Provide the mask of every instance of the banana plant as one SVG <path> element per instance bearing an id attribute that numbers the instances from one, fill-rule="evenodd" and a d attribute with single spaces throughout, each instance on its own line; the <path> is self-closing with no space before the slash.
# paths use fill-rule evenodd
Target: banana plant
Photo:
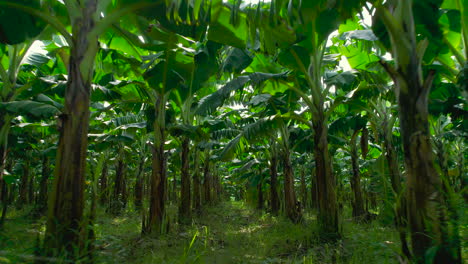
<path id="1" fill-rule="evenodd" d="M 327 109 L 326 104 L 328 92 L 331 86 L 326 87 L 322 81 L 325 62 L 326 44 L 329 34 L 336 29 L 341 22 L 353 16 L 364 2 L 359 0 L 342 2 L 334 1 L 279 1 L 271 1 L 269 11 L 260 8 L 260 3 L 256 10 L 251 8 L 247 12 L 254 28 L 258 28 L 262 35 L 267 37 L 268 41 L 261 43 L 260 48 L 271 53 L 276 52 L 274 47 L 280 47 L 279 62 L 294 71 L 296 78 L 288 87 L 298 94 L 307 105 L 313 126 L 312 130 L 314 134 L 314 155 L 316 167 L 318 198 L 319 196 L 318 211 L 318 223 L 323 236 L 334 240 L 340 236 L 339 219 L 336 195 L 336 182 L 333 174 L 331 160 L 328 148 L 328 119 L 335 105 Z M 289 38 L 281 38 L 271 31 L 278 31 L 293 28 L 297 34 L 289 32 Z"/>
<path id="2" fill-rule="evenodd" d="M 348 20 L 346 24 L 341 26 L 339 30 L 340 36 L 335 40 L 341 45 L 332 48 L 334 51 L 343 54 L 352 68 L 356 70 L 360 80 L 359 85 L 352 94 L 352 97 L 343 102 L 356 111 L 364 111 L 368 117 L 371 130 L 377 140 L 381 142 L 384 153 L 388 166 L 391 185 L 392 198 L 395 202 L 392 206 L 394 209 L 395 225 L 399 233 L 403 258 L 409 258 L 411 254 L 409 248 L 407 241 L 406 199 L 404 193 L 404 184 L 398 161 L 398 150 L 397 143 L 394 138 L 393 132 L 398 120 L 398 115 L 396 111 L 394 94 L 392 93 L 388 78 L 382 74 L 376 64 L 379 60 L 379 55 L 383 56 L 386 52 L 385 48 L 378 44 L 378 39 L 372 30 L 363 26 L 356 20 Z M 376 54 L 369 54 L 373 49 L 377 50 Z"/>
<path id="3" fill-rule="evenodd" d="M 365 156 L 367 147 L 366 148 L 368 132 L 366 125 L 367 121 L 366 118 L 351 112 L 354 116 L 348 116 L 339 118 L 330 125 L 329 133 L 334 136 L 343 137 L 350 137 L 348 144 L 348 148 L 342 147 L 350 154 L 352 167 L 351 188 L 353 193 L 352 206 L 353 212 L 352 214 L 356 221 L 365 221 L 369 214 L 370 213 L 365 211 L 364 204 L 363 193 L 361 185 L 361 174 L 359 164 L 359 158 L 357 144 L 357 138 L 361 132 L 361 139 L 364 143 L 362 149 L 363 156 Z"/>
<path id="4" fill-rule="evenodd" d="M 204 53 L 216 52 L 216 42 L 235 46 L 241 48 L 245 47 L 246 37 L 241 27 L 232 25 L 226 18 L 230 17 L 228 7 L 224 5 L 222 1 L 217 0 L 212 2 L 194 1 L 167 2 L 165 13 L 159 20 L 161 26 L 157 28 L 150 24 L 155 30 L 141 34 L 151 43 L 165 35 L 163 48 L 156 46 L 155 50 L 164 52 L 154 55 L 149 62 L 150 68 L 143 74 L 147 82 L 154 90 L 151 96 L 155 111 L 153 120 L 155 137 L 153 160 L 152 192 L 150 203 L 150 211 L 143 227 L 143 233 L 160 233 L 165 211 L 165 192 L 166 170 L 164 166 L 164 144 L 166 136 L 166 122 L 165 117 L 166 105 L 173 91 L 186 89 L 190 94 L 196 91 L 199 85 L 205 81 L 208 73 L 204 62 L 206 55 L 202 52 L 191 58 L 184 49 L 176 46 L 177 42 L 188 48 L 195 41 L 203 40 L 201 36 L 206 36 L 206 40 L 211 41 Z M 188 179 L 188 174 L 184 168 L 184 197 L 181 204 L 181 210 L 185 215 L 190 207 Z M 191 114 L 188 110 L 191 106 L 190 99 L 182 102 L 185 107 L 183 122 L 189 123 Z M 134 43 L 143 47 L 148 46 L 126 32 L 126 37 L 130 38 Z M 183 12 L 189 16 L 181 15 L 180 10 L 189 6 L 194 8 L 189 12 Z M 194 61 L 200 63 L 199 67 L 194 68 Z M 165 19 L 168 17 L 175 19 L 178 23 Z M 208 63 L 214 54 L 208 54 Z M 186 138 L 183 146 L 188 146 Z M 158 73 L 163 71 L 162 78 Z M 175 52 L 178 48 L 183 52 Z"/>
<path id="5" fill-rule="evenodd" d="M 11 122 L 15 115 L 9 111 L 4 111 L 9 107 L 16 107 L 12 105 L 24 91 L 31 89 L 34 82 L 31 80 L 27 80 L 30 82 L 24 82 L 24 79 L 18 80 L 18 75 L 21 71 L 21 66 L 26 64 L 38 67 L 48 61 L 48 58 L 40 53 L 29 50 L 34 42 L 34 39 L 23 39 L 21 43 L 9 45 L 0 44 L 0 79 L 1 83 L 0 98 L 0 103 L 2 106 L 2 110 L 0 114 L 0 181 L 2 180 L 3 168 L 6 159 L 7 147 L 7 140 Z"/>
<path id="6" fill-rule="evenodd" d="M 89 99 L 94 70 L 94 62 L 99 48 L 98 39 L 112 24 L 120 20 L 122 16 L 143 8 L 154 7 L 156 3 L 140 1 L 129 4 L 124 1 L 107 1 L 100 3 L 96 0 L 81 1 L 72 0 L 68 1 L 48 1 L 47 6 L 41 6 L 41 1 L 32 1 L 39 9 L 29 4 L 1 0 L 0 5 L 34 17 L 49 24 L 64 38 L 69 48 L 69 53 L 62 57 L 68 70 L 68 80 L 65 92 L 65 108 L 59 119 L 59 126 L 60 136 L 56 162 L 54 191 L 51 196 L 44 247 L 47 255 L 59 255 L 76 260 L 88 254 L 83 254 L 84 246 L 84 238 L 80 236 L 81 222 L 83 216 L 84 200 L 83 196 L 84 190 L 86 150 L 89 121 Z M 71 32 L 68 31 L 67 25 L 70 26 Z"/>
<path id="7" fill-rule="evenodd" d="M 2 177 L 5 161 L 6 163 L 8 149 L 7 147 L 12 124 L 17 122 L 14 119 L 21 115 L 28 117 L 30 124 L 22 124 L 22 126 L 29 126 L 39 118 L 47 122 L 53 116 L 60 112 L 61 105 L 42 93 L 54 86 L 53 82 L 45 81 L 44 78 L 49 72 L 50 57 L 39 51 L 29 50 L 34 40 L 25 40 L 24 43 L 4 46 L 1 43 L 3 51 L 0 57 L 3 62 L 0 66 L 0 71 L 4 74 L 0 74 L 1 93 L 0 98 L 0 134 L 0 172 L 0 185 L 3 190 L 5 195 L 8 190 L 7 181 Z M 39 206 L 37 212 L 42 211 L 46 206 Z M 4 200 L 4 208 L 6 211 L 8 201 Z M 43 184 L 41 186 L 41 194 L 44 194 Z"/>
<path id="8" fill-rule="evenodd" d="M 232 158 L 237 152 L 238 156 L 245 148 L 245 146 L 259 140 L 262 136 L 267 139 L 275 141 L 271 147 L 271 166 L 276 166 L 276 158 L 282 163 L 284 172 L 284 200 L 286 216 L 296 223 L 301 221 L 302 217 L 301 209 L 298 205 L 294 187 L 294 172 L 291 161 L 291 146 L 293 145 L 290 139 L 290 123 L 296 119 L 308 125 L 308 122 L 293 114 L 289 110 L 286 103 L 280 94 L 273 96 L 269 94 L 258 94 L 252 98 L 249 103 L 253 108 L 262 109 L 253 112 L 251 118 L 251 123 L 247 123 L 237 132 L 228 129 L 222 132 L 227 136 L 234 136 L 224 147 L 222 152 L 219 155 L 222 160 L 227 160 Z M 272 184 L 271 188 L 276 188 L 276 167 L 271 169 Z M 284 98 L 289 98 L 291 106 L 295 103 L 294 96 L 284 94 Z M 275 213 L 277 208 L 274 208 Z"/>
<path id="9" fill-rule="evenodd" d="M 218 67 L 218 55 L 221 45 L 207 40 L 205 43 L 200 42 L 194 43 L 195 49 L 193 56 L 193 66 L 191 75 L 187 85 L 173 91 L 172 96 L 172 100 L 180 111 L 181 126 L 178 127 L 179 131 L 184 130 L 193 136 L 197 129 L 193 126 L 196 122 L 195 117 L 196 107 L 192 107 L 196 104 L 196 97 L 200 92 L 204 93 L 203 87 L 215 74 Z M 181 143 L 181 199 L 179 209 L 179 220 L 183 222 L 190 219 L 191 209 L 191 185 L 189 165 L 190 145 L 190 139 L 192 138 L 185 133 L 181 133 Z"/>
<path id="10" fill-rule="evenodd" d="M 376 1 L 374 5 L 376 9 L 376 22 L 373 29 L 383 42 L 386 38 L 390 45 L 390 50 L 396 65 L 394 67 L 382 61 L 382 64 L 395 83 L 395 94 L 398 99 L 401 131 L 404 149 L 405 164 L 407 179 L 407 195 L 408 219 L 411 233 L 412 247 L 412 258 L 418 263 L 430 262 L 441 263 L 448 261 L 454 263 L 461 263 L 460 246 L 457 238 L 460 234 L 451 232 L 446 222 L 441 220 L 447 217 L 446 198 L 443 193 L 442 182 L 440 175 L 435 168 L 428 121 L 428 96 L 437 72 L 433 69 L 428 70 L 422 66 L 432 61 L 444 45 L 439 45 L 442 34 L 438 23 L 440 2 L 432 6 L 427 2 L 400 1 L 384 4 L 380 1 Z M 421 28 L 426 31 L 420 33 Z"/>

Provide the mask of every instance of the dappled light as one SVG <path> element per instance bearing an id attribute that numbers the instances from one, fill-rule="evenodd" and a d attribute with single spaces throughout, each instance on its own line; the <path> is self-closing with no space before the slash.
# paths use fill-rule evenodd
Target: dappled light
<path id="1" fill-rule="evenodd" d="M 361 264 L 461 264 L 466 261 L 467 214 L 468 51 L 467 0 L 51 0 L 0 0 L 0 263 L 127 263 L 228 264 L 246 263 Z"/>

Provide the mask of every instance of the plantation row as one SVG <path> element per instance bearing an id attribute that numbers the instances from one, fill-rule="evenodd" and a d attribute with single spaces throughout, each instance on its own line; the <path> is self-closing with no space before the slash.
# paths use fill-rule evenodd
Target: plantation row
<path id="1" fill-rule="evenodd" d="M 168 233 L 174 223 L 190 224 L 195 214 L 223 200 L 243 200 L 274 215 L 284 215 L 294 224 L 304 223 L 304 212 L 315 212 L 318 235 L 324 242 L 343 239 L 342 222 L 349 217 L 359 224 L 376 220 L 397 230 L 401 242 L 400 259 L 418 263 L 462 263 L 462 238 L 464 233 L 468 175 L 466 169 L 468 42 L 466 0 L 385 1 L 379 0 L 318 1 L 274 0 L 266 2 L 227 0 L 172 0 L 64 1 L 8 0 L 0 2 L 0 172 L 1 228 L 8 229 L 8 211 L 29 208 L 35 219 L 47 214 L 45 232 L 38 236 L 37 260 L 53 261 L 93 262 L 96 218 L 98 207 L 115 217 L 129 211 L 141 212 L 141 236 L 157 236 Z M 167 211 L 168 204 L 178 204 L 177 217 Z"/>

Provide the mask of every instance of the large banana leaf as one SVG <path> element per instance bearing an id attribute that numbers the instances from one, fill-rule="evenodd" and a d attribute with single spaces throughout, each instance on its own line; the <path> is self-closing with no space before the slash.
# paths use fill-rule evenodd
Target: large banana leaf
<path id="1" fill-rule="evenodd" d="M 16 6 L 26 6 L 30 8 L 38 9 L 42 8 L 39 0 L 2 0 L 0 3 L 0 43 L 12 45 L 21 43 L 28 39 L 33 38 L 40 34 L 46 25 L 42 20 L 31 14 L 21 9 L 13 7 Z"/>
<path id="2" fill-rule="evenodd" d="M 230 97 L 231 93 L 241 89 L 248 83 L 253 86 L 259 85 L 268 80 L 280 79 L 286 77 L 288 73 L 287 72 L 274 74 L 272 73 L 256 73 L 258 72 L 247 75 L 243 75 L 236 78 L 232 80 L 222 87 L 213 93 L 202 98 L 199 103 L 195 112 L 195 114 L 200 115 L 205 115 L 209 114 L 213 112 L 224 103 L 225 100 Z"/>
<path id="3" fill-rule="evenodd" d="M 17 115 L 31 115 L 35 117 L 42 118 L 49 118 L 53 116 L 57 115 L 61 113 L 59 109 L 51 104 L 26 100 L 24 101 L 16 101 L 0 103 L 0 110 L 9 112 L 9 113 Z"/>

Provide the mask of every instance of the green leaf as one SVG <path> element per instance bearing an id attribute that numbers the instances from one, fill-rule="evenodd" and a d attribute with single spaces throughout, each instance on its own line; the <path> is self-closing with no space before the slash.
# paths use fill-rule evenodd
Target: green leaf
<path id="1" fill-rule="evenodd" d="M 247 103 L 250 105 L 256 106 L 258 105 L 266 102 L 269 101 L 272 96 L 271 94 L 260 94 L 255 96 Z"/>
<path id="2" fill-rule="evenodd" d="M 48 104 L 53 106 L 58 109 L 63 109 L 64 107 L 63 105 L 55 101 L 49 97 L 43 94 L 40 94 L 35 98 L 37 102 L 40 102 Z"/>
<path id="3" fill-rule="evenodd" d="M 57 107 L 50 105 L 51 104 L 25 100 L 27 101 L 17 101 L 2 103 L 0 103 L 0 109 L 2 109 L 16 115 L 30 115 L 41 118 L 49 118 L 53 116 L 57 115 L 61 113 Z"/>
<path id="4" fill-rule="evenodd" d="M 316 25 L 316 32 L 318 35 L 318 39 L 319 43 L 320 43 L 326 39 L 330 33 L 337 29 L 341 21 L 340 22 L 340 17 L 338 11 L 335 9 L 329 9 L 327 10 L 322 11 L 324 12 L 320 12 L 317 18 Z"/>
<path id="5" fill-rule="evenodd" d="M 375 35 L 372 30 L 355 30 L 351 31 L 348 31 L 343 33 L 340 37 L 340 39 L 344 40 L 347 39 L 356 39 L 360 40 L 375 41 L 379 39 L 375 36 Z"/>
<path id="6" fill-rule="evenodd" d="M 41 9 L 40 1 L 36 0 L 2 0 L 0 3 L 0 43 L 12 45 L 21 43 L 27 40 L 35 37 L 40 34 L 46 25 L 43 21 L 36 17 L 17 8 L 4 5 L 12 2 L 12 4 L 21 5 L 32 8 Z"/>
<path id="7" fill-rule="evenodd" d="M 302 69 L 299 64 L 301 62 L 306 69 L 310 64 L 310 56 L 308 52 L 304 47 L 296 45 L 295 45 L 290 48 L 291 49 L 282 50 L 278 56 L 278 62 L 282 65 L 296 71 L 301 71 Z M 296 56 L 293 55 L 296 54 L 298 59 L 299 57 L 299 63 L 296 59 Z"/>
<path id="8" fill-rule="evenodd" d="M 131 128 L 145 128 L 146 126 L 146 122 L 141 122 L 137 123 L 134 123 L 122 125 L 116 128 L 117 129 L 125 130 Z"/>
<path id="9" fill-rule="evenodd" d="M 122 100 L 133 101 L 144 101 L 149 98 L 148 89 L 147 91 L 146 86 L 144 83 L 136 81 L 117 81 L 110 83 L 110 89 L 120 94 Z"/>
<path id="10" fill-rule="evenodd" d="M 354 73 L 353 73 L 349 71 L 348 71 L 340 73 L 336 72 L 325 72 L 324 76 L 325 82 L 329 85 L 336 85 L 337 87 L 342 89 L 346 91 L 350 90 L 352 86 L 355 82 L 357 79 Z"/>
<path id="11" fill-rule="evenodd" d="M 370 52 L 364 48 L 363 43 L 359 42 L 360 43 L 344 46 L 340 46 L 339 49 L 342 55 L 346 56 L 346 57 L 350 66 L 354 69 L 361 69 L 365 70 L 367 65 L 373 62 L 379 61 L 379 59 L 374 53 Z"/>
<path id="12" fill-rule="evenodd" d="M 36 51 L 29 51 L 23 59 L 22 62 L 22 64 L 27 64 L 39 67 L 48 62 L 51 58 L 44 54 Z"/>
<path id="13" fill-rule="evenodd" d="M 251 79 L 247 76 L 241 76 L 229 82 L 224 86 L 219 89 L 215 92 L 201 99 L 195 112 L 198 115 L 204 115 L 209 114 L 215 111 L 218 107 L 222 105 L 226 99 L 230 96 L 231 92 L 235 91 L 244 87 L 244 85 Z"/>
<path id="14" fill-rule="evenodd" d="M 5 175 L 3 175 L 3 177 L 4 181 L 8 184 L 12 184 L 18 180 L 18 178 L 13 175 L 7 174 Z M 10 263 L 9 261 L 5 263 Z"/>
<path id="15" fill-rule="evenodd" d="M 249 77 L 253 86 L 256 86 L 268 80 L 283 79 L 287 77 L 289 73 L 290 72 L 274 73 L 266 73 L 257 72 L 249 74 Z"/>
<path id="16" fill-rule="evenodd" d="M 98 101 L 106 101 L 110 102 L 121 99 L 122 98 L 121 93 L 112 90 L 100 85 L 94 85 L 92 91 L 91 96 L 91 100 L 95 102 Z"/>
<path id="17" fill-rule="evenodd" d="M 248 36 L 248 30 L 246 22 L 245 14 L 239 14 L 237 26 L 231 25 L 230 16 L 231 16 L 230 11 L 227 7 L 221 5 L 221 7 L 213 8 L 212 13 L 212 21 L 209 26 L 208 35 L 208 39 L 222 44 L 228 45 L 242 49 L 246 47 Z"/>
<path id="18" fill-rule="evenodd" d="M 251 64 L 253 60 L 251 56 L 246 50 L 236 48 L 232 48 L 229 52 L 222 66 L 222 71 L 227 72 L 240 73 Z"/>
<path id="19" fill-rule="evenodd" d="M 344 136 L 349 135 L 353 132 L 361 129 L 366 126 L 367 121 L 368 120 L 360 116 L 345 116 L 347 117 L 342 117 L 336 120 L 331 124 L 329 129 L 329 133 L 336 136 Z"/>

